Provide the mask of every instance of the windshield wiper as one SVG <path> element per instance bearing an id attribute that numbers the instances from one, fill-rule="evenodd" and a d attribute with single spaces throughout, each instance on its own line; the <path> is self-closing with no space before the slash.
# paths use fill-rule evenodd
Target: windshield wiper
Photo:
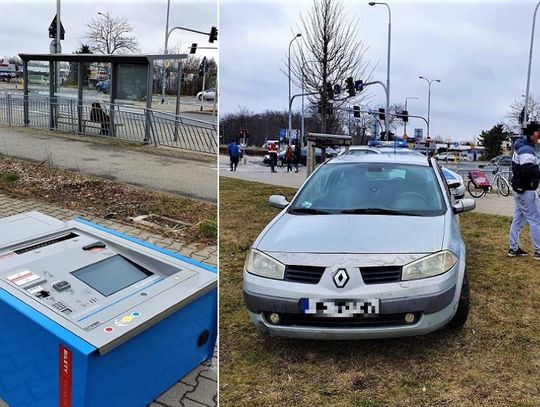
<path id="1" fill-rule="evenodd" d="M 408 216 L 422 216 L 417 213 L 405 212 L 397 210 L 388 209 L 382 208 L 355 208 L 353 209 L 349 209 L 343 210 L 339 213 L 346 214 L 383 214 L 387 215 Z"/>
<path id="2" fill-rule="evenodd" d="M 326 215 L 331 213 L 329 212 L 312 208 L 297 207 L 290 210 L 291 215 L 292 214 L 296 213 L 301 214 L 313 214 Z"/>

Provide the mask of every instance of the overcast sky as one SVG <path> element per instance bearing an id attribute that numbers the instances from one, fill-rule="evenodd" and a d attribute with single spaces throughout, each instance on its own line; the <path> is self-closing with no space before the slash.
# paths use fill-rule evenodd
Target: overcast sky
<path id="1" fill-rule="evenodd" d="M 490 128 L 505 117 L 510 103 L 525 93 L 526 78 L 532 17 L 536 1 L 427 1 L 395 0 L 389 2 L 392 12 L 391 83 L 391 103 L 404 103 L 407 96 L 417 96 L 419 100 L 409 100 L 409 113 L 427 116 L 427 83 L 417 76 L 441 79 L 442 83 L 433 83 L 431 95 L 431 135 L 451 139 L 472 140 L 484 129 Z M 310 10 L 313 1 L 305 0 L 240 1 L 220 0 L 221 105 L 221 114 L 236 112 L 241 106 L 255 112 L 269 109 L 287 109 L 287 78 L 281 71 L 289 42 L 299 29 L 300 13 Z M 375 66 L 374 80 L 386 81 L 386 65 L 388 12 L 384 6 L 369 7 L 366 1 L 344 1 L 347 14 L 360 20 L 357 38 L 369 47 L 366 56 Z M 540 37 L 537 44 L 533 62 L 531 93 L 540 95 Z M 374 93 L 373 104 L 385 104 L 383 89 L 372 87 Z M 421 127 L 418 121 L 409 127 Z"/>
<path id="2" fill-rule="evenodd" d="M 62 43 L 62 53 L 72 53 L 80 47 L 80 42 L 85 43 L 86 22 L 92 17 L 99 17 L 97 13 L 109 11 L 113 17 L 126 18 L 133 27 L 142 53 L 156 53 L 164 48 L 165 27 L 167 8 L 167 0 L 110 0 L 106 1 L 98 0 L 83 1 L 79 0 L 61 0 L 61 20 L 65 30 L 65 39 Z M 1 35 L 0 48 L 0 55 L 11 56 L 21 53 L 48 53 L 51 39 L 48 38 L 48 28 L 56 13 L 56 0 L 0 0 L 0 31 Z M 217 26 L 217 0 L 171 0 L 169 27 L 180 26 L 206 32 L 210 31 L 211 26 Z M 182 45 L 182 53 L 188 53 L 187 47 L 195 42 L 202 46 L 217 46 L 217 42 L 210 44 L 207 36 L 176 30 L 170 35 L 169 46 Z M 198 50 L 197 54 L 217 57 L 217 50 Z"/>

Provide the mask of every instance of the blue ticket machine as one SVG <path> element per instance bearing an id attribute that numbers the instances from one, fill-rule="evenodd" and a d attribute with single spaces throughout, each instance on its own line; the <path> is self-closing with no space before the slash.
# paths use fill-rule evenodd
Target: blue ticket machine
<path id="1" fill-rule="evenodd" d="M 32 212 L 0 219 L 0 400 L 11 407 L 89 407 L 94 406 L 135 407 L 147 405 L 203 361 L 212 357 L 217 334 L 217 275 L 213 268 L 193 260 L 80 219 L 64 222 L 37 212 Z"/>

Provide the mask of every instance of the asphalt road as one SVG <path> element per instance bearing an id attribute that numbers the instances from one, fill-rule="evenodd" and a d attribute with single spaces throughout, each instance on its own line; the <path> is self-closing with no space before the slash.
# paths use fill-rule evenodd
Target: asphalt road
<path id="1" fill-rule="evenodd" d="M 217 170 L 215 162 L 209 162 L 166 156 L 134 150 L 128 147 L 112 145 L 104 142 L 93 142 L 90 135 L 87 141 L 57 136 L 49 131 L 16 127 L 0 127 L 0 153 L 9 156 L 37 162 L 45 162 L 53 166 L 140 186 L 151 189 L 213 202 L 217 202 Z"/>

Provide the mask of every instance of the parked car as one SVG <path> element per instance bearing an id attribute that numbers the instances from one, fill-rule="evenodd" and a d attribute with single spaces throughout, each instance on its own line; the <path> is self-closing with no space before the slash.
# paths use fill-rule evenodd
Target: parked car
<path id="1" fill-rule="evenodd" d="M 509 155 L 500 155 L 496 157 L 491 159 L 490 161 L 492 164 L 496 164 L 500 166 L 510 166 L 511 164 L 511 156 Z"/>
<path id="2" fill-rule="evenodd" d="M 202 92 L 202 91 L 197 93 L 196 98 L 199 100 L 214 100 L 216 96 L 216 92 L 215 88 L 210 88 Z"/>
<path id="3" fill-rule="evenodd" d="M 438 154 L 435 156 L 436 160 L 441 160 L 454 162 L 457 158 L 453 153 L 445 153 L 447 152 Z"/>
<path id="4" fill-rule="evenodd" d="M 284 196 L 270 196 L 269 205 L 283 210 L 266 226 L 253 244 L 245 261 L 243 277 L 243 293 L 250 317 L 254 324 L 275 336 L 327 340 L 410 336 L 429 333 L 445 326 L 459 328 L 466 322 L 469 308 L 469 288 L 466 270 L 465 246 L 459 231 L 457 214 L 475 209 L 475 201 L 469 198 L 455 203 L 445 191 L 446 182 L 435 160 L 415 155 L 364 154 L 360 156 L 344 155 L 325 162 L 305 182 L 290 203 Z"/>
<path id="5" fill-rule="evenodd" d="M 303 147 L 301 151 L 301 155 L 299 163 L 305 166 L 307 163 L 307 148 Z M 286 150 L 281 150 L 278 154 L 277 163 L 279 166 L 283 166 L 285 162 L 285 156 Z M 326 148 L 326 157 L 329 158 L 335 157 L 337 154 L 335 150 L 331 148 Z M 322 155 L 321 157 L 322 152 L 320 148 L 316 148 L 316 163 L 322 163 Z M 267 153 L 263 158 L 263 164 L 270 165 L 270 157 Z"/>
<path id="6" fill-rule="evenodd" d="M 96 85 L 96 89 L 98 92 L 102 92 L 106 94 L 109 92 L 111 83 L 110 79 L 106 79 L 108 80 L 98 82 Z"/>
<path id="7" fill-rule="evenodd" d="M 344 148 L 338 155 L 352 155 L 375 154 L 422 154 L 417 151 L 402 147 L 395 148 L 386 146 L 379 147 L 361 146 L 350 146 L 347 152 Z"/>
<path id="8" fill-rule="evenodd" d="M 450 192 L 452 193 L 455 199 L 460 199 L 464 198 L 465 192 L 465 186 L 464 181 L 462 176 L 455 172 L 445 167 L 441 167 L 444 176 L 446 180 L 449 185 L 459 184 L 450 188 Z"/>

